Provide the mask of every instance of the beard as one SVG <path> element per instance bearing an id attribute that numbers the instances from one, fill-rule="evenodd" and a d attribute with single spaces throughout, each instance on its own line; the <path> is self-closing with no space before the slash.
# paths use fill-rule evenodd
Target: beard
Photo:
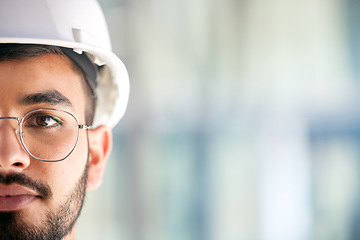
<path id="1" fill-rule="evenodd" d="M 71 232 L 81 211 L 84 202 L 88 171 L 88 162 L 82 175 L 77 183 L 70 193 L 66 196 L 66 200 L 62 203 L 56 211 L 51 211 L 47 212 L 45 221 L 40 226 L 36 226 L 25 222 L 21 219 L 22 215 L 21 210 L 17 211 L 0 212 L 0 240 L 42 240 L 46 239 L 61 240 Z M 0 182 L 7 184 L 13 183 L 17 183 L 34 189 L 41 193 L 44 197 L 48 197 L 52 196 L 50 188 L 46 185 L 35 182 L 23 175 L 15 174 L 7 177 L 0 177 Z"/>

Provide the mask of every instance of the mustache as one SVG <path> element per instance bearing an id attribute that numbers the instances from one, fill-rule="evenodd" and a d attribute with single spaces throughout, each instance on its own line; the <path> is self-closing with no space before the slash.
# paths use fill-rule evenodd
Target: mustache
<path id="1" fill-rule="evenodd" d="M 43 183 L 33 180 L 29 177 L 24 174 L 18 173 L 11 173 L 13 174 L 6 175 L 0 174 L 0 183 L 7 185 L 14 184 L 16 184 L 21 185 L 36 191 L 37 192 L 43 197 L 49 197 L 53 194 L 48 184 Z"/>

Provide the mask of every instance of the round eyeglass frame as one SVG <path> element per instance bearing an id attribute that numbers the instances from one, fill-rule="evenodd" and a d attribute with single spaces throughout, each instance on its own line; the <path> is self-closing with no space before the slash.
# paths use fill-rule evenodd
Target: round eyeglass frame
<path id="1" fill-rule="evenodd" d="M 27 153 L 28 154 L 33 158 L 40 161 L 47 162 L 57 162 L 65 160 L 68 156 L 72 154 L 78 143 L 79 137 L 79 130 L 83 129 L 88 130 L 86 129 L 91 129 L 92 125 L 79 124 L 79 123 L 76 117 L 71 113 L 67 111 L 61 109 L 45 108 L 41 108 L 39 109 L 35 109 L 28 112 L 21 118 L 17 117 L 0 117 L 0 121 L 2 119 L 11 119 L 16 120 L 19 127 L 19 132 L 16 133 L 19 137 L 22 146 Z M 73 147 L 69 153 L 64 157 L 60 159 L 54 160 L 48 160 L 39 158 L 35 156 L 29 151 L 24 142 L 24 133 L 22 128 L 24 121 L 26 117 L 35 112 L 39 112 L 41 111 L 57 111 L 65 113 L 71 116 L 75 121 L 77 125 L 77 134 L 75 143 Z"/>

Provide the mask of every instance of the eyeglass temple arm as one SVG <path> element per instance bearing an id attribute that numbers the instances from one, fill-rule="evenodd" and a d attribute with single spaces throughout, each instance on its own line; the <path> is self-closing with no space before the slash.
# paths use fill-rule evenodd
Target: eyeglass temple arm
<path id="1" fill-rule="evenodd" d="M 92 127 L 88 125 L 78 125 L 79 127 L 79 129 L 89 129 Z"/>

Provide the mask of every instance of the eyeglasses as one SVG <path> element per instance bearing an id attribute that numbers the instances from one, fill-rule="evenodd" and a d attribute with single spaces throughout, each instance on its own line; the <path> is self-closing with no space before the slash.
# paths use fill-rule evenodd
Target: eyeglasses
<path id="1" fill-rule="evenodd" d="M 37 109 L 27 112 L 22 118 L 12 117 L 0 117 L 0 119 L 16 119 L 19 126 L 19 130 L 16 130 L 17 134 L 22 145 L 26 152 L 33 158 L 41 161 L 52 162 L 62 161 L 70 155 L 74 150 L 77 144 L 79 136 L 79 129 L 88 129 L 92 126 L 84 125 L 79 125 L 78 121 L 74 115 L 66 111 L 57 109 Z"/>

